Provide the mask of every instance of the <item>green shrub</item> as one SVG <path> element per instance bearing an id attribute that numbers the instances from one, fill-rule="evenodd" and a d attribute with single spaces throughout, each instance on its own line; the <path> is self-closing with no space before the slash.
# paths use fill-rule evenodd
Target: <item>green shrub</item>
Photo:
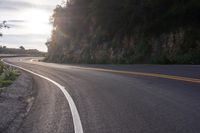
<path id="1" fill-rule="evenodd" d="M 5 87 L 11 85 L 13 81 L 11 80 L 0 80 L 0 87 Z"/>
<path id="2" fill-rule="evenodd" d="M 0 87 L 4 87 L 9 85 L 12 84 L 12 83 L 20 74 L 17 70 L 11 67 L 4 65 L 1 61 L 0 64 Z"/>

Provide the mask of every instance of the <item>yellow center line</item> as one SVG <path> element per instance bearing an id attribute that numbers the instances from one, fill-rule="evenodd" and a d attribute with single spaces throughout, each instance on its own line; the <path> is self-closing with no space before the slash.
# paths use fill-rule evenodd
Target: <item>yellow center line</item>
<path id="1" fill-rule="evenodd" d="M 142 76 L 154 77 L 161 78 L 176 80 L 189 82 L 196 83 L 200 84 L 200 79 L 196 78 L 185 77 L 181 76 L 170 75 L 164 74 L 152 73 L 136 72 L 129 71 L 117 70 L 106 69 L 98 68 L 93 68 L 77 67 L 76 66 L 73 68 L 88 70 L 92 70 L 104 72 L 109 72 L 123 74 L 128 74 Z"/>

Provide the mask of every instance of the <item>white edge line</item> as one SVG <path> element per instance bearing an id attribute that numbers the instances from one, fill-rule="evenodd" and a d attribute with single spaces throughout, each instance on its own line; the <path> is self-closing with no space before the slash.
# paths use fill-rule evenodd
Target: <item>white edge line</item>
<path id="1" fill-rule="evenodd" d="M 30 73 L 40 77 L 52 83 L 58 87 L 62 91 L 66 98 L 69 104 L 72 115 L 73 120 L 74 128 L 75 133 L 84 133 L 83 130 L 83 129 L 79 113 L 78 112 L 77 108 L 72 98 L 68 92 L 66 91 L 65 87 L 61 85 L 55 81 L 42 75 L 36 73 L 32 71 L 16 65 L 15 65 L 5 62 L 2 58 L 1 61 L 8 65 L 15 67 Z"/>

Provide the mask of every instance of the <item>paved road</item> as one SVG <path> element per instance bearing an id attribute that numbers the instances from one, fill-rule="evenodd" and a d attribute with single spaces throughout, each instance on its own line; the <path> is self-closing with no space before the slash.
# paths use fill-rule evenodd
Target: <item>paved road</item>
<path id="1" fill-rule="evenodd" d="M 200 76 L 200 66 L 181 66 L 175 65 L 171 66 L 137 65 L 130 66 L 102 65 L 84 65 L 80 66 L 66 65 L 60 65 L 58 64 L 37 62 L 33 60 L 30 61 L 31 58 L 14 58 L 10 59 L 6 59 L 6 61 L 47 77 L 57 82 L 66 88 L 73 99 L 79 113 L 84 133 L 200 133 L 200 83 L 189 82 L 167 78 L 162 78 L 153 76 L 145 76 L 129 73 L 103 71 L 95 68 L 100 68 L 124 71 L 167 74 L 186 77 L 195 78 L 194 80 L 199 80 Z M 30 112 L 19 131 L 21 133 L 74 133 L 74 128 L 73 119 L 69 104 L 61 90 L 53 84 L 37 76 L 33 76 L 35 80 L 35 88 L 38 89 L 38 94 L 35 102 Z M 92 67 L 94 69 L 88 69 L 88 67 Z"/>

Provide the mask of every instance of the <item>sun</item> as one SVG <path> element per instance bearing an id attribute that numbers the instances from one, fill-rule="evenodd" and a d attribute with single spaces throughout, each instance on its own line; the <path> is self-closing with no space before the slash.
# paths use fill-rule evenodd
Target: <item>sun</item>
<path id="1" fill-rule="evenodd" d="M 51 31 L 51 27 L 49 23 L 49 19 L 50 15 L 47 11 L 43 10 L 35 9 L 30 9 L 26 11 L 22 14 L 21 13 L 21 17 L 25 22 L 25 26 L 28 28 L 29 32 L 33 33 L 34 34 L 43 34 L 41 33 L 45 34 L 50 32 Z"/>

